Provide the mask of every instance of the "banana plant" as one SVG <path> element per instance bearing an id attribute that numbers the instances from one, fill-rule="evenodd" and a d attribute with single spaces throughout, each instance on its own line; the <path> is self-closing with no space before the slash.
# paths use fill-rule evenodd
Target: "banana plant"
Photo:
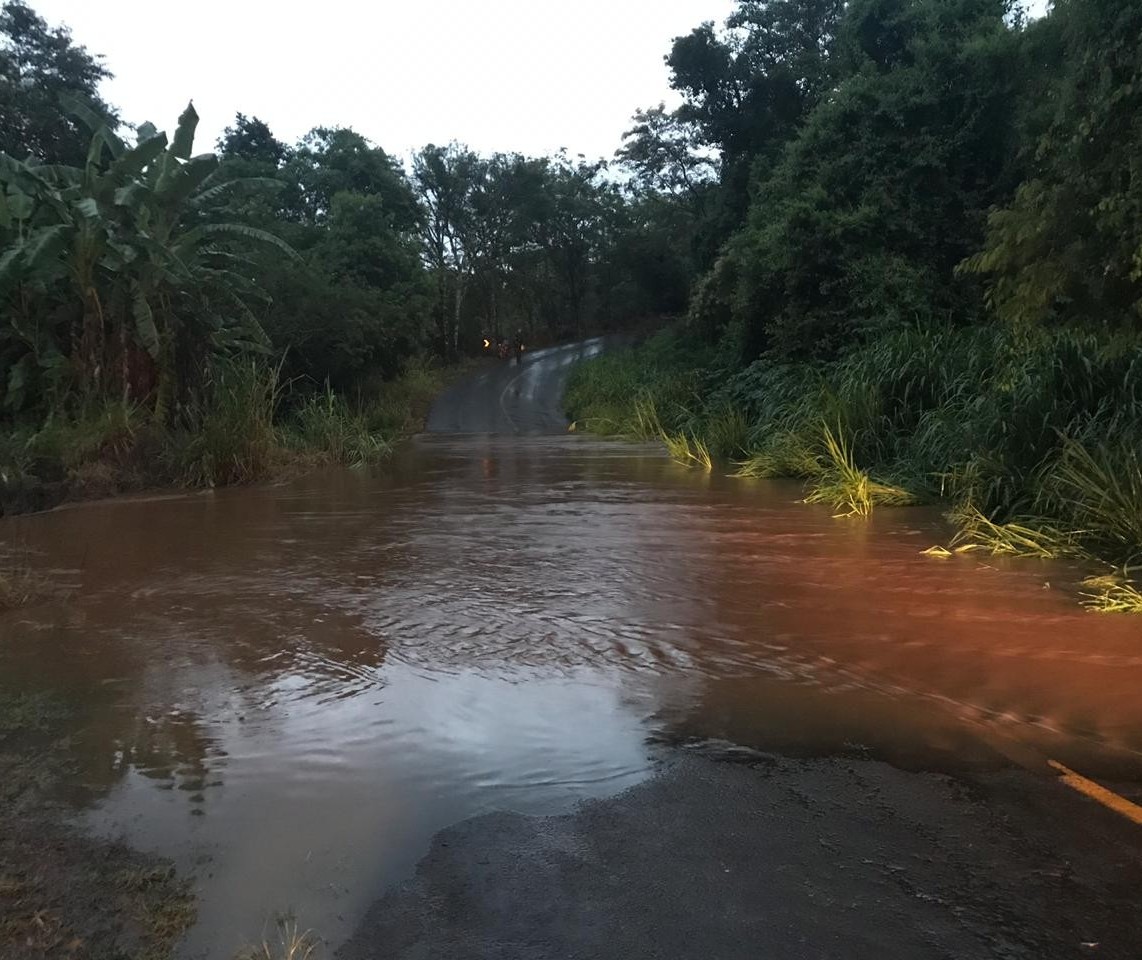
<path id="1" fill-rule="evenodd" d="M 137 142 L 129 147 L 96 115 L 77 102 L 70 110 L 93 131 L 84 167 L 37 166 L 0 155 L 0 302 L 10 304 L 12 319 L 0 340 L 25 346 L 25 355 L 13 362 L 10 349 L 0 346 L 0 356 L 9 360 L 9 401 L 20 396 L 31 366 L 42 360 L 58 370 L 58 358 L 66 352 L 76 386 L 83 393 L 105 392 L 116 383 L 125 397 L 152 398 L 156 417 L 165 420 L 190 371 L 214 353 L 264 348 L 266 338 L 250 306 L 261 297 L 252 276 L 256 270 L 244 251 L 253 246 L 269 246 L 294 259 L 298 255 L 275 235 L 243 224 L 210 222 L 209 205 L 222 193 L 243 187 L 278 188 L 276 180 L 219 181 L 219 161 L 214 154 L 192 155 L 198 117 L 191 104 L 183 113 L 171 140 L 149 123 L 137 128 Z M 60 317 L 63 330 L 55 329 L 55 354 L 38 352 L 25 327 L 29 318 Z"/>

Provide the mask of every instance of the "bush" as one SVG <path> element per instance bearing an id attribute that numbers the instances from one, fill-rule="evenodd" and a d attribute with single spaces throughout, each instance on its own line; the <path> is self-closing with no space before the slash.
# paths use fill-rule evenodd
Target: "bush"
<path id="1" fill-rule="evenodd" d="M 952 516 L 963 532 L 962 542 L 1011 553 L 1096 556 L 1131 571 L 1142 556 L 1142 342 L 1133 337 L 1103 337 L 1067 330 L 1018 334 L 991 327 L 908 329 L 889 332 L 831 361 L 802 364 L 767 355 L 730 377 L 710 348 L 670 333 L 639 347 L 593 360 L 576 369 L 568 395 L 568 411 L 590 430 L 664 439 L 678 459 L 696 463 L 695 450 L 738 461 L 739 476 L 793 476 L 811 481 L 810 497 L 862 515 L 878 503 L 897 504 L 941 496 L 955 504 Z"/>
<path id="2" fill-rule="evenodd" d="M 208 387 L 204 410 L 187 417 L 186 421 L 163 435 L 163 458 L 168 474 L 177 482 L 191 486 L 217 486 L 252 482 L 263 478 L 270 472 L 278 450 L 275 416 L 280 393 L 278 369 L 250 362 L 219 366 L 214 371 Z"/>
<path id="3" fill-rule="evenodd" d="M 366 416 L 351 411 L 347 402 L 327 385 L 323 392 L 309 397 L 299 406 L 286 433 L 287 441 L 297 448 L 329 461 L 350 466 L 362 466 L 375 462 L 389 453 L 390 447 L 383 437 L 372 430 Z"/>

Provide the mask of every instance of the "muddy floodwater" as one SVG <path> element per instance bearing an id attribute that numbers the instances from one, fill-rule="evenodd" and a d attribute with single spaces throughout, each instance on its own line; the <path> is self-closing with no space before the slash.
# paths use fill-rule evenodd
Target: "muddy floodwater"
<path id="1" fill-rule="evenodd" d="M 646 779 L 677 744 L 715 752 L 732 743 L 795 756 L 848 755 L 881 758 L 906 769 L 951 771 L 1058 760 L 1128 791 L 1142 779 L 1142 629 L 1138 620 L 1087 613 L 1077 606 L 1066 568 L 968 558 L 939 561 L 919 554 L 948 535 L 933 509 L 882 510 L 869 522 L 833 519 L 828 509 L 801 505 L 796 485 L 705 476 L 673 464 L 656 448 L 567 436 L 422 436 L 376 471 L 325 471 L 285 485 L 82 506 L 5 522 L 1 533 L 72 589 L 72 597 L 0 619 L 0 673 L 26 688 L 60 694 L 75 708 L 76 815 L 86 828 L 171 857 L 194 880 L 201 904 L 184 956 L 222 958 L 261 934 L 269 916 L 289 910 L 335 947 L 389 884 L 407 877 L 437 831 L 472 815 L 501 810 L 540 814 L 568 812 L 581 799 L 613 795 Z"/>

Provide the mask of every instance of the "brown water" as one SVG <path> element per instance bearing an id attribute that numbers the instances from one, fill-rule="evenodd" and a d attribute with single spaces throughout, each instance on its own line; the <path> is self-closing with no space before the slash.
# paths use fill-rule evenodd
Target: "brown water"
<path id="1" fill-rule="evenodd" d="M 674 465 L 653 448 L 569 438 L 420 438 L 379 472 L 324 472 L 284 486 L 91 505 L 5 522 L 0 531 L 75 588 L 73 598 L 0 618 L 0 674 L 26 686 L 61 693 L 75 708 L 83 823 L 171 857 L 196 880 L 201 919 L 186 943 L 186 956 L 226 957 L 284 909 L 337 944 L 387 884 L 408 875 L 435 831 L 462 818 L 495 809 L 557 814 L 584 798 L 614 794 L 646 777 L 672 744 L 736 743 L 787 753 L 874 755 L 909 768 L 950 770 L 1056 758 L 1094 777 L 1142 781 L 1142 622 L 1078 609 L 1061 567 L 921 558 L 919 551 L 947 537 L 933 510 L 880 511 L 869 523 L 832 519 L 829 510 L 798 505 L 796 486 L 703 476 Z"/>

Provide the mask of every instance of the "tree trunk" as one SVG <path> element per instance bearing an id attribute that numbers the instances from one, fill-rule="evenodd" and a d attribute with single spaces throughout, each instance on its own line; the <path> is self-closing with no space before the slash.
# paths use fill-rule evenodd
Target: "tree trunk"
<path id="1" fill-rule="evenodd" d="M 97 392 L 100 384 L 104 349 L 104 320 L 102 306 L 96 289 L 89 285 L 84 292 L 84 306 L 79 354 L 79 360 L 84 387 L 92 393 Z"/>
<path id="2" fill-rule="evenodd" d="M 464 275 L 462 271 L 457 271 L 455 300 L 454 319 L 452 334 L 452 353 L 454 358 L 459 356 L 459 339 L 462 311 L 464 280 Z"/>

